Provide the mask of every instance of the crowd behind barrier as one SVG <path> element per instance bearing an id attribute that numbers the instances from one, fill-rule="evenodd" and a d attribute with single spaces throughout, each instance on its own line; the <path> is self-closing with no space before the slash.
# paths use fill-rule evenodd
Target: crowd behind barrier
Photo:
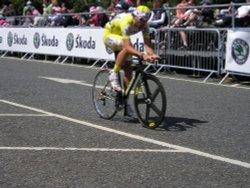
<path id="1" fill-rule="evenodd" d="M 194 5 L 191 0 L 181 0 L 181 2 L 174 7 L 169 7 L 167 3 L 163 4 L 161 0 L 153 0 L 152 17 L 149 22 L 150 26 L 155 28 L 166 27 L 174 28 L 179 27 L 185 28 L 189 26 L 201 28 L 223 28 L 246 27 L 250 27 L 250 0 L 236 0 L 242 3 L 220 4 L 212 4 L 210 0 L 202 0 L 198 5 Z M 0 12 L 0 26 L 4 27 L 19 26 L 33 27 L 42 26 L 50 27 L 59 26 L 104 26 L 107 21 L 108 21 L 118 13 L 126 11 L 128 12 L 133 10 L 133 4 L 124 5 L 117 2 L 116 5 L 111 4 L 108 8 L 90 6 L 89 9 L 82 12 L 75 13 L 74 10 L 69 10 L 64 3 L 60 3 L 56 0 L 51 1 L 49 0 L 43 0 L 43 11 L 40 13 L 32 4 L 29 0 L 23 8 L 23 15 L 16 15 L 13 5 L 5 5 Z M 122 2 L 127 0 L 122 0 Z"/>
<path id="2" fill-rule="evenodd" d="M 153 5 L 152 16 L 149 22 L 151 29 L 151 37 L 154 48 L 164 61 L 156 72 L 157 73 L 164 68 L 174 68 L 207 72 L 209 73 L 205 81 L 214 73 L 219 74 L 224 73 L 231 74 L 242 74 L 250 77 L 250 69 L 248 64 L 246 67 L 247 71 L 242 71 L 242 67 L 239 72 L 227 66 L 227 62 L 236 61 L 229 58 L 227 52 L 232 53 L 232 47 L 226 43 L 229 33 L 237 31 L 243 31 L 250 36 L 250 0 L 246 0 L 246 3 L 217 4 L 212 4 L 210 0 L 202 0 L 199 5 L 194 5 L 191 1 L 183 0 L 175 7 L 169 7 L 168 4 L 162 4 L 162 0 L 153 0 Z M 0 17 L 0 27 L 7 28 L 11 28 L 20 27 L 33 29 L 37 27 L 50 29 L 48 28 L 58 29 L 63 27 L 84 29 L 104 27 L 105 23 L 117 14 L 121 12 L 133 10 L 133 4 L 121 4 L 113 2 L 107 9 L 100 7 L 90 6 L 89 11 L 80 13 L 75 13 L 67 9 L 64 4 L 55 3 L 51 4 L 49 0 L 44 0 L 43 12 L 39 13 L 29 0 L 23 10 L 23 16 L 14 16 L 15 12 L 12 5 L 8 7 L 3 7 Z M 249 47 L 239 55 L 247 55 L 245 63 L 250 64 L 249 51 Z M 0 49 L 4 56 L 9 50 Z M 105 64 L 109 61 L 113 61 L 113 58 L 106 58 Z M 72 54 L 68 54 L 68 56 L 76 56 L 79 52 Z M 250 41 L 245 35 L 244 41 Z M 238 42 L 241 47 L 247 45 Z M 139 48 L 138 43 L 135 38 L 135 44 Z M 2 42 L 2 38 L 0 35 L 0 45 Z M 85 58 L 89 58 L 87 54 Z"/>

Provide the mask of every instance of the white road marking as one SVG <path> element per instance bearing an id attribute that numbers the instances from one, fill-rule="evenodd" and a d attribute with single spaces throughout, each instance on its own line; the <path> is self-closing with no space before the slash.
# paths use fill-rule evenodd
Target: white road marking
<path id="1" fill-rule="evenodd" d="M 180 81 L 195 83 L 202 84 L 217 86 L 225 87 L 234 88 L 243 89 L 250 90 L 250 87 L 246 87 L 242 86 L 239 84 L 227 85 L 223 84 L 219 85 L 218 83 L 212 83 L 199 81 L 187 79 L 180 78 L 176 78 L 167 76 L 158 76 L 157 74 L 157 77 L 164 79 L 166 79 Z"/>
<path id="2" fill-rule="evenodd" d="M 52 77 L 38 77 L 41 78 L 46 79 L 60 83 L 65 84 L 75 84 L 91 87 L 93 87 L 93 84 L 89 84 L 84 81 L 73 80 L 69 79 L 56 78 Z M 103 86 L 98 86 L 97 84 L 96 88 L 103 89 Z M 132 95 L 134 94 L 134 90 L 131 90 L 130 94 Z M 108 87 L 106 87 L 106 89 L 111 89 Z"/>
<path id="3" fill-rule="evenodd" d="M 46 79 L 60 83 L 67 84 L 76 84 L 80 85 L 91 86 L 92 88 L 93 84 L 88 84 L 84 81 L 75 80 L 67 79 L 58 78 L 48 77 L 39 77 L 45 79 Z"/>
<path id="4" fill-rule="evenodd" d="M 60 83 L 65 84 L 75 84 L 91 87 L 93 87 L 93 84 L 89 84 L 84 81 L 73 80 L 69 79 L 56 78 L 52 77 L 39 77 L 45 79 L 46 79 Z M 101 86 L 97 86 L 97 88 L 102 88 Z"/>
<path id="5" fill-rule="evenodd" d="M 99 125 L 76 119 L 65 116 L 62 115 L 49 112 L 39 109 L 20 104 L 4 100 L 0 100 L 0 102 L 23 108 L 50 115 L 55 117 L 61 119 L 79 124 L 93 128 L 94 128 L 108 132 L 113 133 L 124 136 L 130 138 L 138 140 L 157 145 L 164 147 L 166 147 L 188 153 L 196 155 L 223 162 L 228 163 L 247 168 L 250 168 L 250 163 L 244 162 L 237 160 L 219 156 L 207 153 L 201 151 L 188 148 L 160 141 L 138 135 L 136 135 L 113 129 L 105 127 Z"/>
<path id="6" fill-rule="evenodd" d="M 189 80 L 178 78 L 169 77 L 165 76 L 157 76 L 157 77 L 165 79 L 180 81 L 190 82 L 195 83 L 211 85 L 218 86 L 234 88 L 236 88 L 250 90 L 250 87 L 246 87 L 239 85 L 241 84 L 224 85 L 219 85 L 216 83 L 204 83 L 199 81 Z M 91 87 L 94 85 L 92 84 L 86 83 L 86 81 L 73 80 L 69 79 L 56 78 L 50 77 L 39 77 L 45 79 L 46 79 L 60 83 L 67 84 L 76 84 Z M 130 93 L 133 94 L 133 93 L 134 92 Z"/>
<path id="7" fill-rule="evenodd" d="M 43 114 L 0 114 L 1 117 L 10 117 L 14 116 L 12 117 L 18 116 L 19 117 L 23 116 L 32 117 L 38 117 L 36 116 L 40 117 L 44 117 L 43 116 L 47 117 L 51 115 Z"/>
<path id="8" fill-rule="evenodd" d="M 0 150 L 23 150 L 40 151 L 44 150 L 61 151 L 86 151 L 99 152 L 97 151 L 106 152 L 147 152 L 164 153 L 175 153 L 184 152 L 179 150 L 163 149 L 122 149 L 116 148 L 118 149 L 104 148 L 76 148 L 64 147 L 66 148 L 58 147 L 0 147 Z"/>

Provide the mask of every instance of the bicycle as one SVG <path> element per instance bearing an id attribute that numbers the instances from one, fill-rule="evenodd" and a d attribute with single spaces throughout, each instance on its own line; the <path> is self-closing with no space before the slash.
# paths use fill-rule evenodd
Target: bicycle
<path id="1" fill-rule="evenodd" d="M 128 86 L 126 90 L 122 86 L 122 92 L 118 93 L 112 89 L 109 79 L 110 70 L 106 69 L 101 70 L 96 74 L 93 85 L 92 92 L 92 98 L 95 110 L 101 118 L 108 119 L 112 119 L 116 114 L 120 110 L 125 109 L 129 97 L 133 92 L 134 96 L 134 108 L 140 123 L 147 128 L 153 129 L 158 127 L 162 122 L 165 116 L 166 109 L 167 105 L 167 100 L 164 88 L 162 84 L 157 77 L 151 74 L 145 72 L 143 67 L 144 61 L 138 57 L 138 62 L 135 66 L 135 73 Z M 119 74 L 120 79 L 119 80 L 121 84 L 121 71 Z M 132 92 L 133 87 L 134 91 Z M 123 84 L 120 85 L 123 86 Z"/>

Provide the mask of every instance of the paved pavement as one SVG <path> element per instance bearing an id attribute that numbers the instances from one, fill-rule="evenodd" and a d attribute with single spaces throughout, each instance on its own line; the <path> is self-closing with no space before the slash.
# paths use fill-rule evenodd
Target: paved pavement
<path id="1" fill-rule="evenodd" d="M 153 130 L 143 128 L 139 123 L 127 121 L 120 113 L 111 121 L 100 119 L 93 108 L 91 98 L 91 84 L 98 69 L 82 66 L 76 66 L 1 58 L 0 65 L 0 187 L 19 187 L 23 188 L 46 187 L 137 187 L 227 187 L 250 187 L 250 128 L 249 124 L 250 104 L 250 90 L 248 86 L 236 87 L 231 85 L 221 86 L 184 80 L 174 77 L 160 77 L 166 91 L 168 100 L 168 107 L 165 119 L 160 128 Z"/>

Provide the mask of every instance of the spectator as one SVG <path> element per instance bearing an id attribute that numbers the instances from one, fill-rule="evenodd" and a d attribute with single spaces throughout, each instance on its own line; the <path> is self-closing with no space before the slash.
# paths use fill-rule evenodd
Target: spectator
<path id="1" fill-rule="evenodd" d="M 107 9 L 107 11 L 111 12 L 112 13 L 108 13 L 109 19 L 111 20 L 116 14 L 116 12 L 114 12 L 119 10 L 116 6 L 119 1 L 120 0 L 112 0 L 110 5 Z"/>
<path id="2" fill-rule="evenodd" d="M 23 24 L 21 25 L 26 26 L 33 26 L 34 24 L 34 18 L 35 16 L 39 16 L 40 14 L 40 12 L 33 6 L 31 1 L 27 1 L 26 5 L 23 9 L 23 16 L 25 16 L 23 22 Z"/>
<path id="3" fill-rule="evenodd" d="M 67 8 L 65 3 L 63 1 L 61 4 L 61 12 L 64 13 L 68 13 L 68 8 Z"/>
<path id="4" fill-rule="evenodd" d="M 222 7 L 216 8 L 215 13 L 215 17 L 221 16 L 219 15 L 226 13 L 224 12 L 228 12 L 228 8 L 226 6 L 224 7 L 220 8 Z M 231 0 L 217 0 L 216 3 L 222 5 L 226 4 L 230 4 L 231 2 Z"/>
<path id="5" fill-rule="evenodd" d="M 52 8 L 50 14 L 52 15 L 49 15 L 48 20 L 50 22 L 50 26 L 55 26 L 64 25 L 66 22 L 66 17 L 63 15 L 61 14 L 65 13 L 65 7 L 62 7 L 60 3 L 56 0 L 52 0 Z"/>
<path id="6" fill-rule="evenodd" d="M 240 17 L 237 17 L 237 11 L 234 10 L 239 10 L 237 9 L 241 6 L 237 5 L 233 7 L 231 6 L 230 5 L 227 9 L 223 9 L 219 11 L 218 10 L 217 8 L 215 15 L 216 20 L 215 23 L 216 26 L 225 27 L 230 27 L 232 23 L 232 16 L 235 17 L 236 15 L 235 24 L 236 26 L 240 26 L 241 27 L 244 22 L 242 20 L 244 19 L 237 19 Z M 246 0 L 232 0 L 231 2 L 235 4 L 242 3 L 246 2 L 244 1 Z"/>
<path id="7" fill-rule="evenodd" d="M 8 17 L 5 19 L 5 23 L 6 22 L 10 25 L 15 25 L 15 17 L 14 17 L 16 14 L 13 4 L 10 4 L 7 6 L 8 5 L 4 6 L 3 11 L 3 16 Z"/>
<path id="8" fill-rule="evenodd" d="M 166 12 L 163 8 L 162 5 L 162 0 L 153 0 L 153 10 L 151 12 L 151 16 L 148 22 L 150 27 L 158 28 L 162 26 L 166 26 L 167 24 L 167 20 L 168 22 Z"/>
<path id="9" fill-rule="evenodd" d="M 8 15 L 6 16 L 15 16 L 16 14 L 16 10 L 15 12 L 14 5 L 13 4 L 9 4 L 8 9 L 8 14 L 7 12 Z"/>
<path id="10" fill-rule="evenodd" d="M 184 22 L 185 22 L 184 18 L 185 19 L 187 18 L 185 14 L 187 10 L 187 8 L 189 4 L 190 3 L 186 0 L 181 0 L 179 4 L 177 4 L 176 9 L 177 7 L 176 14 L 176 18 L 177 19 L 173 20 L 173 24 L 169 26 L 171 27 L 169 28 L 180 27 L 183 23 Z M 180 31 L 181 39 L 183 44 L 183 48 L 185 48 L 185 50 L 188 46 L 187 41 L 187 37 L 184 31 Z M 186 10 L 185 8 L 186 6 Z"/>
<path id="11" fill-rule="evenodd" d="M 24 6 L 23 11 L 23 16 L 25 16 L 22 24 L 24 26 L 33 26 L 34 22 L 34 17 L 32 16 L 36 16 L 40 15 L 39 11 L 33 6 L 31 1 L 27 1 L 26 6 Z"/>
<path id="12" fill-rule="evenodd" d="M 212 8 L 206 6 L 208 6 L 212 4 L 212 1 L 210 0 L 202 0 L 200 3 L 201 6 L 203 6 L 200 11 L 201 16 L 203 17 L 203 21 L 209 23 L 207 24 L 211 24 L 214 18 L 214 12 Z"/>
<path id="13" fill-rule="evenodd" d="M 27 1 L 26 6 L 24 6 L 23 11 L 23 15 L 24 17 L 27 13 L 27 9 L 28 10 L 32 12 L 34 9 L 35 11 L 35 7 L 33 6 L 31 1 Z"/>
<path id="14" fill-rule="evenodd" d="M 136 0 L 136 6 L 140 6 L 141 4 L 141 0 Z"/>
<path id="15" fill-rule="evenodd" d="M 178 18 L 182 18 L 184 15 L 187 9 L 183 9 L 188 6 L 188 1 L 186 0 L 181 0 L 180 3 L 177 4 L 176 9 L 177 7 L 176 14 L 177 19 Z"/>
<path id="16" fill-rule="evenodd" d="M 92 16 L 87 22 L 88 25 L 91 26 L 99 26 L 104 27 L 107 22 L 109 21 L 109 17 L 104 13 L 104 9 L 103 8 L 99 6 L 95 8 L 93 5 L 92 7 L 90 7 L 89 13 L 93 15 Z"/>
<path id="17" fill-rule="evenodd" d="M 132 1 L 130 0 L 121 0 L 116 4 L 116 8 L 120 9 L 118 10 L 126 11 L 130 11 L 134 9 L 134 7 L 133 9 L 134 5 Z"/>
<path id="18" fill-rule="evenodd" d="M 198 10 L 196 9 L 188 9 L 188 6 L 193 6 L 193 4 L 192 0 L 186 1 L 188 0 L 183 0 L 175 7 L 177 8 L 176 12 L 176 16 L 177 18 L 172 26 L 172 27 L 181 26 L 193 26 L 197 17 Z M 183 8 L 186 7 L 186 9 Z M 178 9 L 179 8 L 181 9 Z"/>
<path id="19" fill-rule="evenodd" d="M 74 25 L 78 25 L 83 26 L 87 25 L 87 20 L 89 19 L 89 15 L 85 14 L 74 13 L 76 12 L 74 9 L 70 11 L 75 14 L 72 15 L 71 23 Z M 84 10 L 84 12 L 86 12 L 89 10 Z"/>
<path id="20" fill-rule="evenodd" d="M 5 4 L 1 10 L 1 13 L 0 13 L 2 16 L 6 16 L 6 12 L 8 11 L 8 6 L 6 5 Z"/>
<path id="21" fill-rule="evenodd" d="M 183 0 L 175 7 L 177 8 L 176 13 L 176 19 L 174 20 L 172 25 L 170 26 L 171 28 L 178 27 L 195 26 L 196 22 L 197 16 L 199 12 L 197 9 L 192 8 L 188 8 L 189 6 L 193 6 L 193 2 L 192 0 L 186 1 L 188 0 Z M 183 48 L 186 49 L 188 46 L 187 41 L 187 37 L 185 32 L 184 31 L 180 31 L 181 39 L 183 44 Z"/>
<path id="22" fill-rule="evenodd" d="M 107 9 L 107 11 L 113 11 L 117 10 L 116 6 L 119 1 L 120 0 L 112 0 L 110 5 Z"/>
<path id="23" fill-rule="evenodd" d="M 192 9 L 187 10 L 184 15 L 183 18 L 184 23 L 182 24 L 184 27 L 189 26 L 196 26 L 197 14 L 198 16 L 199 12 L 198 9 L 196 9 L 192 8 Z M 190 3 L 189 5 L 193 6 L 195 5 Z"/>
<path id="24" fill-rule="evenodd" d="M 24 13 L 24 17 L 25 15 L 24 20 L 24 21 L 22 25 L 25 26 L 33 26 L 33 20 L 34 22 L 33 18 L 33 14 L 31 9 L 26 9 Z"/>
<path id="25" fill-rule="evenodd" d="M 236 27 L 246 27 L 250 26 L 250 5 L 243 5 L 241 6 L 237 9 L 235 21 Z M 250 3 L 250 0 L 246 0 L 246 3 Z"/>
<path id="26" fill-rule="evenodd" d="M 34 18 L 34 25 L 37 26 L 45 26 L 47 24 L 48 16 L 52 10 L 52 5 L 50 1 L 51 0 L 43 0 L 43 5 L 42 3 L 43 9 L 43 16 L 38 16 Z"/>
<path id="27" fill-rule="evenodd" d="M 9 23 L 7 22 L 6 21 L 6 17 L 5 19 L 1 13 L 0 16 L 0 27 L 9 27 Z"/>
<path id="28" fill-rule="evenodd" d="M 118 14 L 118 13 L 132 11 L 134 9 L 134 5 L 132 1 L 130 0 L 113 0 L 112 2 L 111 0 L 111 5 L 106 9 L 109 11 L 114 11 L 113 13 L 109 14 L 108 15 L 110 19 L 110 20 Z"/>

